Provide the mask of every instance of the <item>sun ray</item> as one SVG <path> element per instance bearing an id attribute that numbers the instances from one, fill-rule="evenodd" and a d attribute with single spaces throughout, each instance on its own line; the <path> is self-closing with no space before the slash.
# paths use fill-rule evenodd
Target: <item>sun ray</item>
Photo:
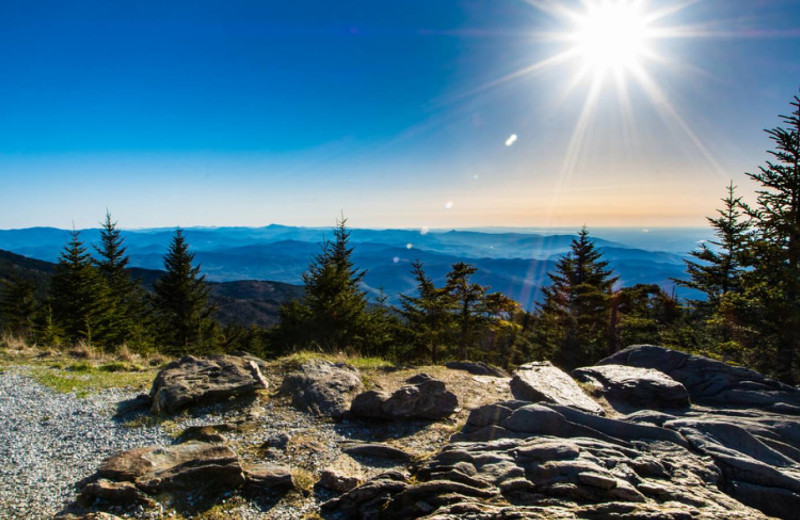
<path id="1" fill-rule="evenodd" d="M 644 92 L 649 96 L 653 105 L 664 121 L 668 123 L 671 122 L 675 123 L 697 149 L 719 177 L 727 180 L 729 176 L 725 171 L 720 164 L 714 157 L 705 144 L 680 115 L 655 81 L 654 82 L 643 68 L 639 67 L 632 71 L 633 75 L 643 88 Z"/>

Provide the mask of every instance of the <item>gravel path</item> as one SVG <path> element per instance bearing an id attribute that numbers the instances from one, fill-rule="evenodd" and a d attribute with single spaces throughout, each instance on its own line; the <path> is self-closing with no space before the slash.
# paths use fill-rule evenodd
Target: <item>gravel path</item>
<path id="1" fill-rule="evenodd" d="M 75 497 L 75 483 L 92 474 L 103 459 L 117 452 L 141 446 L 170 443 L 171 439 L 158 427 L 129 428 L 113 420 L 112 416 L 119 401 L 135 397 L 132 393 L 115 389 L 80 398 L 72 394 L 55 393 L 24 375 L 24 369 L 15 369 L 0 373 L 0 519 L 36 518 L 50 518 Z"/>

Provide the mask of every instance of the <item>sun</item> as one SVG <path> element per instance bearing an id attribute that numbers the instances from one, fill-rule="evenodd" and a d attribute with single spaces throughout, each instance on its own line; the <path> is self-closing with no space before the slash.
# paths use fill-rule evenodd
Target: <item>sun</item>
<path id="1" fill-rule="evenodd" d="M 621 0 L 615 1 L 606 0 L 601 2 L 585 4 L 585 11 L 574 13 L 574 30 L 567 35 L 574 45 L 574 50 L 586 67 L 598 74 L 631 70 L 640 64 L 640 60 L 649 52 L 648 45 L 651 35 L 649 24 L 652 20 L 642 9 L 642 3 Z"/>

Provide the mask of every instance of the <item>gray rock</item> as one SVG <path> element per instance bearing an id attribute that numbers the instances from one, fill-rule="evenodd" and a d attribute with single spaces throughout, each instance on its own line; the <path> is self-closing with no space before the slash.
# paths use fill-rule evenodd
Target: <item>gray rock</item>
<path id="1" fill-rule="evenodd" d="M 658 370 L 618 365 L 603 365 L 576 369 L 571 373 L 575 379 L 582 383 L 593 384 L 602 394 L 610 404 L 616 408 L 625 410 L 645 408 L 657 410 L 662 409 L 685 408 L 690 405 L 689 394 L 684 386 Z"/>
<path id="2" fill-rule="evenodd" d="M 106 459 L 97 470 L 94 480 L 105 479 L 111 481 L 133 483 L 140 490 L 150 495 L 162 493 L 205 491 L 214 494 L 240 488 L 244 483 L 244 475 L 236 454 L 226 446 L 201 443 L 191 443 L 164 447 L 160 446 L 130 450 Z"/>
<path id="3" fill-rule="evenodd" d="M 84 486 L 79 496 L 79 500 L 87 504 L 91 505 L 98 499 L 116 504 L 127 506 L 139 504 L 150 506 L 155 502 L 131 482 L 117 482 L 104 479 L 99 479 Z"/>
<path id="4" fill-rule="evenodd" d="M 250 395 L 256 391 L 266 389 L 268 384 L 254 361 L 234 356 L 221 355 L 201 358 L 193 356 L 186 356 L 179 360 L 169 364 L 157 374 L 149 394 L 152 401 L 151 410 L 154 414 L 163 413 L 171 414 L 193 406 L 199 406 L 234 397 Z"/>
<path id="5" fill-rule="evenodd" d="M 453 414 L 458 407 L 458 400 L 455 394 L 446 390 L 445 383 L 431 377 L 426 374 L 419 374 L 407 380 L 406 384 L 392 394 L 376 391 L 370 391 L 360 394 L 353 400 L 350 411 L 353 416 L 383 419 L 426 419 L 433 420 L 445 418 Z"/>
<path id="6" fill-rule="evenodd" d="M 780 413 L 791 413 L 795 410 L 800 410 L 800 392 L 796 388 L 770 379 L 757 372 L 741 367 L 737 367 L 703 357 L 651 345 L 639 345 L 629 347 L 599 362 L 598 365 L 622 365 L 659 370 L 685 386 L 693 402 L 700 404 L 747 407 L 757 407 L 763 409 L 772 409 Z"/>
<path id="7" fill-rule="evenodd" d="M 462 361 L 452 361 L 445 364 L 446 368 L 458 370 L 466 371 L 474 375 L 498 377 L 502 378 L 509 377 L 509 374 L 501 368 L 490 365 L 482 362 Z"/>
<path id="8" fill-rule="evenodd" d="M 544 436 L 525 439 L 504 439 L 499 441 L 472 443 L 452 443 L 444 447 L 439 454 L 419 463 L 409 482 L 379 478 L 374 482 L 369 481 L 323 506 L 324 511 L 344 513 L 349 518 L 376 518 L 394 520 L 419 518 L 445 520 L 464 518 L 489 520 L 523 518 L 542 519 L 613 518 L 620 520 L 734 519 L 766 519 L 760 513 L 730 498 L 717 487 L 718 474 L 710 461 L 671 443 L 641 443 L 636 450 L 621 448 L 618 444 L 585 437 L 566 439 Z M 680 468 L 666 478 L 665 474 L 654 470 L 659 476 L 642 476 L 631 471 L 629 464 L 634 456 L 641 457 L 644 467 L 653 461 Z"/>
<path id="9" fill-rule="evenodd" d="M 249 464 L 243 466 L 246 484 L 249 489 L 261 491 L 265 489 L 284 488 L 291 488 L 294 484 L 290 468 L 288 466 L 276 464 L 261 463 L 259 464 Z"/>
<path id="10" fill-rule="evenodd" d="M 516 399 L 532 402 L 545 402 L 574 407 L 592 413 L 603 414 L 602 408 L 588 396 L 584 392 L 571 377 L 548 362 L 537 362 L 520 366 L 514 373 L 514 376 L 510 384 L 512 393 Z"/>
<path id="11" fill-rule="evenodd" d="M 280 392 L 291 397 L 293 405 L 299 409 L 320 416 L 341 417 L 348 412 L 352 400 L 355 395 L 363 390 L 363 385 L 360 372 L 353 366 L 342 363 L 333 363 L 322 360 L 312 360 L 302 364 L 298 370 L 287 375 L 283 381 Z"/>
<path id="12" fill-rule="evenodd" d="M 377 458 L 397 461 L 405 463 L 411 460 L 411 456 L 403 450 L 383 443 L 367 443 L 365 444 L 356 444 L 343 447 L 342 451 L 351 456 L 358 457 Z"/>

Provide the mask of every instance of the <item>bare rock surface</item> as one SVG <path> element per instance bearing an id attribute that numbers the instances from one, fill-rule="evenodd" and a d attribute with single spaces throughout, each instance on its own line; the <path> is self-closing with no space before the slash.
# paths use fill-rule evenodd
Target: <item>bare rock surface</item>
<path id="1" fill-rule="evenodd" d="M 514 373 L 511 383 L 511 390 L 515 399 L 532 402 L 545 402 L 574 407 L 592 413 L 603 414 L 602 408 L 584 392 L 570 376 L 549 362 L 535 362 L 520 366 Z"/>
<path id="2" fill-rule="evenodd" d="M 301 410 L 319 416 L 341 417 L 348 412 L 353 397 L 364 389 L 359 370 L 352 366 L 342 363 L 334 363 L 322 360 L 312 360 L 302 364 L 299 369 L 287 375 L 284 379 L 280 389 L 281 393 L 290 396 L 295 407 Z"/>
<path id="3" fill-rule="evenodd" d="M 701 404 L 729 407 L 755 407 L 780 413 L 789 413 L 800 415 L 800 391 L 793 387 L 768 378 L 757 372 L 746 368 L 733 366 L 707 358 L 652 345 L 639 345 L 629 347 L 599 362 L 598 365 L 618 365 L 654 369 L 664 373 L 685 386 L 693 402 Z"/>
<path id="4" fill-rule="evenodd" d="M 382 419 L 428 419 L 433 420 L 445 418 L 453 414 L 458 407 L 458 400 L 456 395 L 446 389 L 445 383 L 426 374 L 419 374 L 406 380 L 406 384 L 391 394 L 374 390 L 365 392 L 356 396 L 351 405 L 350 412 L 353 416 Z"/>
<path id="5" fill-rule="evenodd" d="M 268 385 L 255 361 L 245 357 L 221 355 L 206 357 L 187 356 L 169 364 L 159 372 L 154 381 L 149 395 L 152 401 L 151 410 L 155 414 L 162 413 L 172 414 L 193 406 L 200 406 L 229 398 L 252 394 L 256 391 L 266 389 Z"/>
<path id="6" fill-rule="evenodd" d="M 524 439 L 503 439 L 487 442 L 449 444 L 436 456 L 417 465 L 412 480 L 395 473 L 384 474 L 322 505 L 329 518 L 432 519 L 475 518 L 479 519 L 518 518 L 614 518 L 623 520 L 656 519 L 766 519 L 763 514 L 734 500 L 717 487 L 718 471 L 711 461 L 670 443 L 641 443 L 631 446 L 585 437 L 570 439 L 546 436 L 536 436 Z"/>
<path id="7" fill-rule="evenodd" d="M 616 410 L 637 410 L 643 408 L 658 410 L 664 409 L 685 408 L 691 404 L 688 392 L 684 386 L 664 373 L 653 369 L 610 364 L 576 369 L 571 374 L 579 382 L 592 385 Z"/>

